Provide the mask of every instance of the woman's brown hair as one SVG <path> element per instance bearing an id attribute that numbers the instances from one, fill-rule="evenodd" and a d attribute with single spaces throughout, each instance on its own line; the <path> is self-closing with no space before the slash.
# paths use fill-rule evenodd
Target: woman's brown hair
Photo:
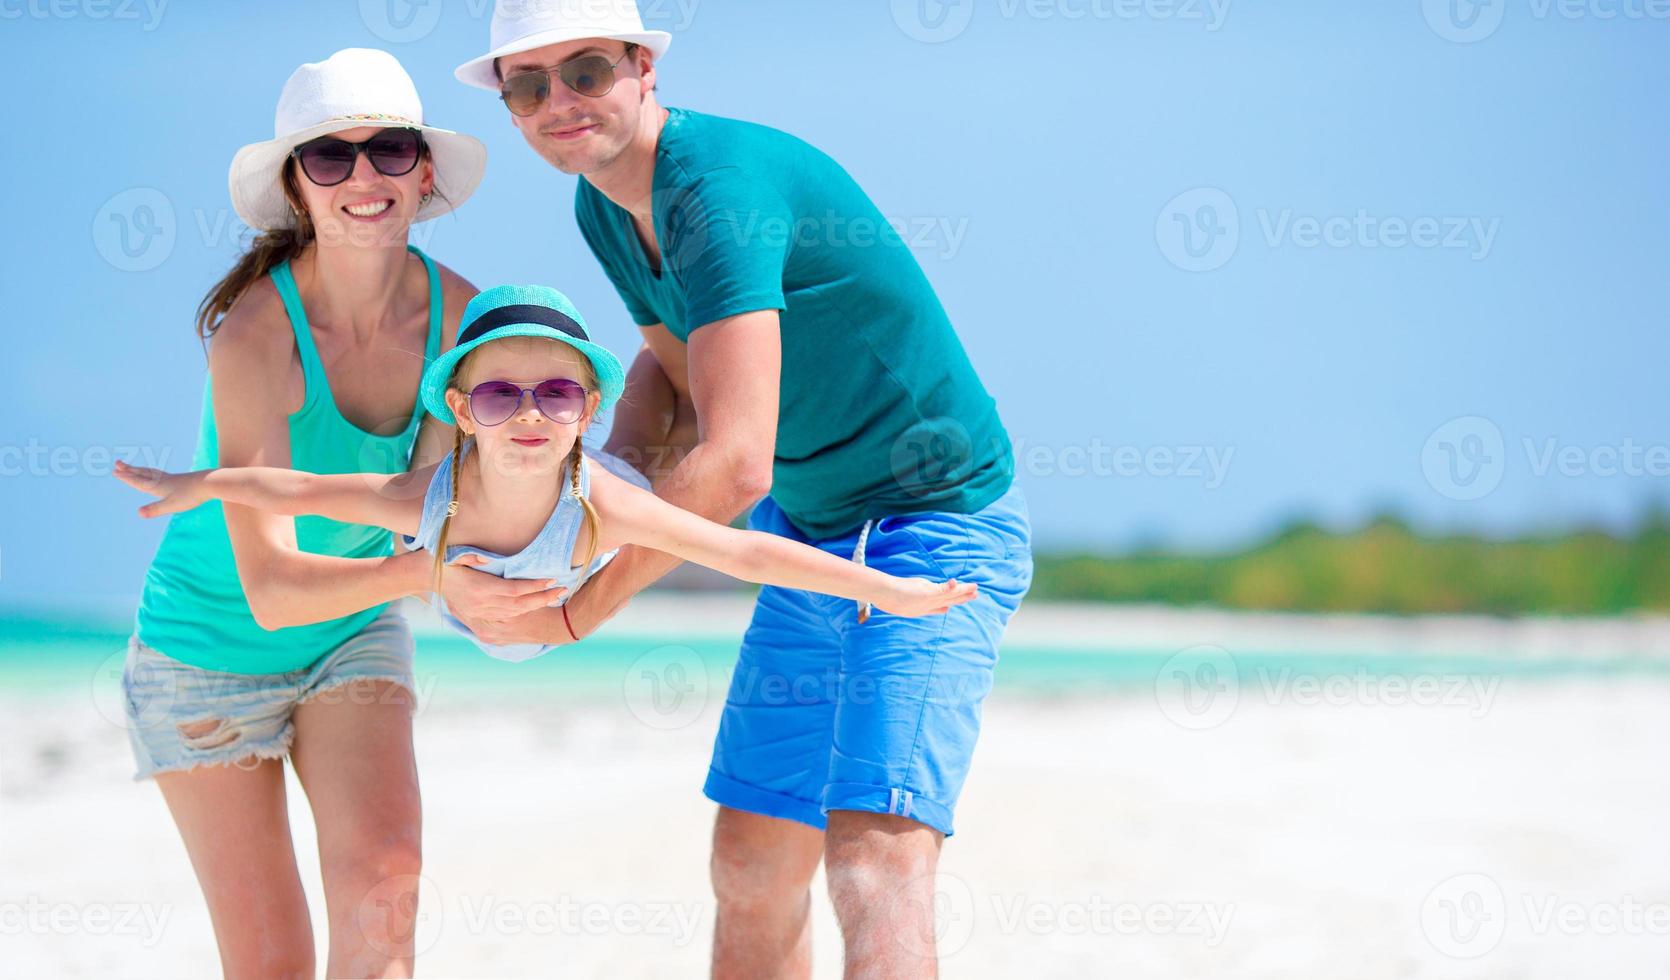
<path id="1" fill-rule="evenodd" d="M 196 326 L 201 340 L 205 342 L 216 332 L 225 316 L 248 289 L 281 263 L 298 257 L 314 239 L 314 230 L 295 183 L 294 157 L 286 159 L 280 179 L 283 192 L 295 218 L 295 227 L 264 231 L 258 234 L 247 251 L 242 254 L 232 268 L 206 295 L 197 311 Z"/>

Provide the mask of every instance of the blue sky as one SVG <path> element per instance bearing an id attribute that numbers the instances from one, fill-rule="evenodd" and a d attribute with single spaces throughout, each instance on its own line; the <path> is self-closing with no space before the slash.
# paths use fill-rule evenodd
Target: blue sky
<path id="1" fill-rule="evenodd" d="M 907 232 L 1009 425 L 1042 546 L 1232 548 L 1302 515 L 1345 527 L 1387 508 L 1429 527 L 1506 534 L 1579 525 L 1629 526 L 1649 501 L 1670 499 L 1670 343 L 1664 331 L 1670 208 L 1664 176 L 1670 141 L 1670 21 L 1641 0 L 1401 0 L 1377 5 L 1187 0 L 681 0 L 650 0 L 645 19 L 676 34 L 660 75 L 662 102 L 777 125 L 831 152 Z M 4 370 L 9 410 L 0 415 L 0 595 L 133 596 L 162 527 L 131 516 L 138 497 L 106 476 L 110 454 L 181 467 L 190 461 L 204 371 L 191 313 L 243 241 L 226 194 L 226 166 L 238 145 L 269 137 L 278 90 L 294 66 L 347 46 L 383 46 L 416 78 L 431 123 L 474 133 L 490 146 L 487 181 L 458 215 L 418 228 L 413 240 L 478 284 L 545 281 L 571 294 L 604 342 L 628 352 L 636 334 L 572 224 L 572 183 L 529 151 L 493 97 L 455 83 L 450 69 L 487 47 L 486 0 L 245 3 L 0 0 L 0 50 L 9 84 L 0 287 L 14 321 Z"/>

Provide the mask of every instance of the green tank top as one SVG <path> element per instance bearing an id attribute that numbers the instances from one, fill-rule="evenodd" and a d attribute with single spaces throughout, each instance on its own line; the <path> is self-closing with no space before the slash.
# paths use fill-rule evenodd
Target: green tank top
<path id="1" fill-rule="evenodd" d="M 214 501 L 172 516 L 145 580 L 135 626 L 139 641 L 176 660 L 209 670 L 243 674 L 279 673 L 307 667 L 357 633 L 386 608 L 386 603 L 339 619 L 269 631 L 256 624 L 241 587 L 220 501 Z M 414 389 L 412 415 L 403 432 L 390 436 L 373 435 L 347 420 L 337 409 L 288 262 L 271 269 L 271 277 L 284 302 L 304 373 L 304 405 L 288 418 L 292 468 L 322 474 L 362 472 L 393 473 L 406 471 L 424 411 Z M 351 558 L 373 558 L 392 555 L 392 536 L 388 530 L 312 516 L 295 517 L 297 543 L 301 551 Z M 206 379 L 193 470 L 218 466 L 218 448 L 210 379 Z M 437 267 L 419 248 L 408 246 L 426 265 L 430 294 L 430 317 L 424 363 L 438 357 L 444 300 Z"/>

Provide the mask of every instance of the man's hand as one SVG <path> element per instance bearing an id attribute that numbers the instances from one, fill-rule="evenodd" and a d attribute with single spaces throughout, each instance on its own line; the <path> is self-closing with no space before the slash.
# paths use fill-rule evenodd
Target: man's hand
<path id="1" fill-rule="evenodd" d="M 527 614 L 546 609 L 550 604 L 566 594 L 566 588 L 553 588 L 555 580 L 508 580 L 473 568 L 484 563 L 480 555 L 466 554 L 448 565 L 442 577 L 442 594 L 449 611 L 483 641 L 492 644 L 523 642 L 549 642 L 543 637 L 505 639 L 508 624 L 525 618 Z"/>
<path id="2" fill-rule="evenodd" d="M 505 621 L 485 623 L 481 628 L 471 627 L 476 636 L 484 642 L 494 645 L 537 644 L 548 646 L 562 646 L 573 642 L 564 623 L 561 608 L 551 607 L 521 614 Z"/>

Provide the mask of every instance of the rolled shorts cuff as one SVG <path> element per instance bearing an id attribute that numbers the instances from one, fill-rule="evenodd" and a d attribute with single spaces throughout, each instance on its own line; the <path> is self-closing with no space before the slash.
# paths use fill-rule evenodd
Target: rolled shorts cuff
<path id="1" fill-rule="evenodd" d="M 898 787 L 885 787 L 854 783 L 831 783 L 825 789 L 821 811 L 826 816 L 831 810 L 843 810 L 891 814 L 915 820 L 949 837 L 954 833 L 952 808 L 936 800 L 915 794 L 910 790 Z"/>
<path id="2" fill-rule="evenodd" d="M 825 830 L 827 822 L 823 810 L 818 803 L 766 790 L 737 781 L 710 768 L 703 790 L 705 796 L 717 804 L 736 810 L 800 822 L 819 830 Z"/>

